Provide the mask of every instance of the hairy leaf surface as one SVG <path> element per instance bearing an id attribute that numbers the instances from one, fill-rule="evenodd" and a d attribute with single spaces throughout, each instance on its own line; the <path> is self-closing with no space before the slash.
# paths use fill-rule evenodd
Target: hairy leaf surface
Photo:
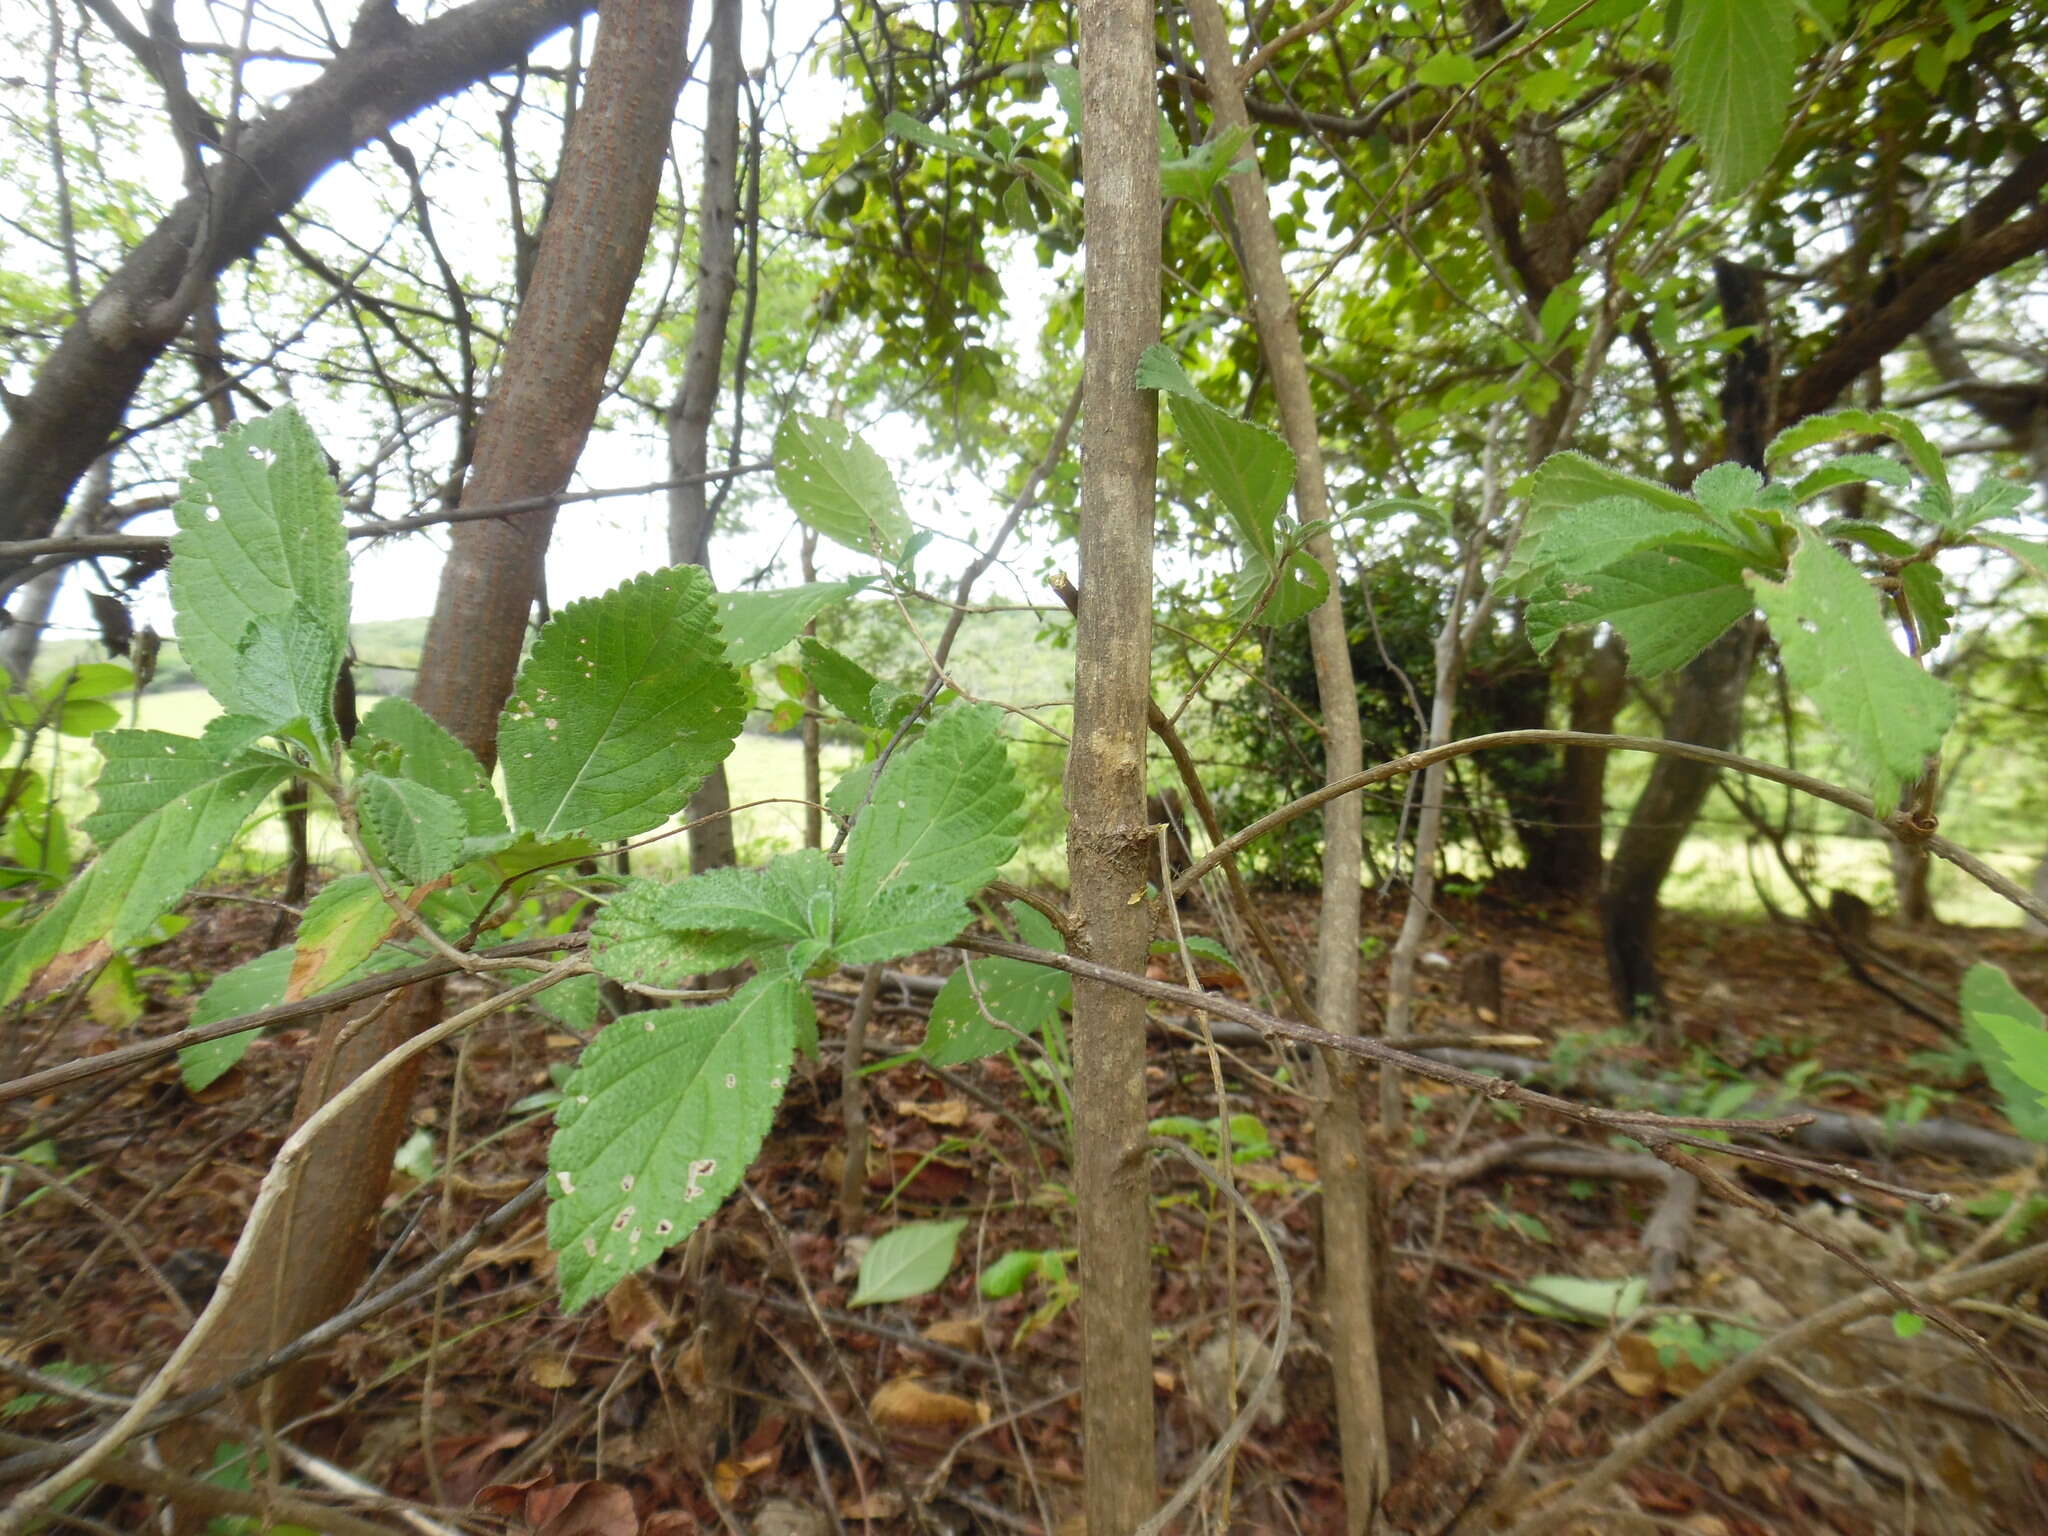
<path id="1" fill-rule="evenodd" d="M 1954 716 L 1953 693 L 1897 649 L 1870 584 L 1820 536 L 1808 531 L 1791 562 L 1786 582 L 1751 578 L 1756 601 L 1770 621 L 1788 679 L 1807 695 L 1865 778 L 1881 813 L 1895 807 L 1901 787 L 1920 778 Z"/>
<path id="2" fill-rule="evenodd" d="M 515 827 L 544 840 L 576 834 L 598 841 L 631 837 L 657 826 L 683 807 L 711 769 L 728 756 L 744 721 L 744 695 L 737 673 L 725 660 L 715 619 L 716 599 L 708 577 L 696 566 L 683 566 L 648 572 L 597 598 L 571 603 L 542 629 L 500 721 L 499 745 Z"/>
<path id="3" fill-rule="evenodd" d="M 759 977 L 723 1004 L 632 1014 L 607 1026 L 585 1052 L 566 1088 L 550 1150 L 548 1231 L 566 1309 L 577 1309 L 688 1236 L 731 1193 L 758 1152 L 782 1096 L 798 1034 L 803 987 L 787 977 Z"/>
<path id="4" fill-rule="evenodd" d="M 295 407 L 285 406 L 266 417 L 233 427 L 193 461 L 175 511 L 178 532 L 173 536 L 170 585 L 181 652 L 200 682 L 231 709 L 243 709 L 244 644 L 257 620 L 280 620 L 299 607 L 307 624 L 328 634 L 338 654 L 348 635 L 350 583 L 340 500 L 320 444 Z"/>

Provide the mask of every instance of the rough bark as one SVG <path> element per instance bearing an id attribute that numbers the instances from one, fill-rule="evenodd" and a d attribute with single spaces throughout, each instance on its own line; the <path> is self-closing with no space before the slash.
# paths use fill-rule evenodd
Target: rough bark
<path id="1" fill-rule="evenodd" d="M 1141 901 L 1147 866 L 1144 754 L 1149 706 L 1157 403 L 1134 385 L 1140 358 L 1159 335 L 1161 237 L 1157 107 L 1152 65 L 1153 9 L 1145 0 L 1093 0 L 1078 15 L 1085 165 L 1084 394 L 1074 735 L 1065 781 L 1075 951 L 1106 965 L 1142 971 L 1149 937 L 1150 913 Z M 1082 1297 L 1085 1518 L 1091 1532 L 1129 1533 L 1151 1514 L 1157 1492 L 1151 1355 L 1150 1250 L 1143 1000 L 1105 985 L 1076 980 L 1073 1021 L 1075 1160 Z"/>
<path id="2" fill-rule="evenodd" d="M 565 484 L 599 405 L 606 366 L 644 249 L 683 69 L 687 9 L 668 0 L 605 0 L 584 103 L 567 142 L 531 288 L 507 343 L 504 377 L 484 412 L 467 502 L 493 502 L 556 492 Z M 207 1376 L 217 1380 L 316 1324 L 344 1303 L 364 1273 L 396 1146 L 407 1122 L 416 1067 L 401 1070 L 325 1136 L 306 1162 L 288 1220 L 274 1224 L 273 1258 L 251 1272 L 258 1286 L 207 1359 Z M 417 700 L 488 763 L 495 760 L 495 718 L 512 681 L 552 512 L 461 525 L 423 654 Z M 386 1052 L 438 1018 L 438 987 L 414 988 L 353 1037 L 345 1038 L 346 1014 L 327 1017 L 299 1102 L 300 1121 Z M 316 1362 L 269 1387 L 264 1405 L 272 1422 L 295 1411 L 318 1382 Z"/>
<path id="3" fill-rule="evenodd" d="M 1388 1480 L 1388 1448 L 1375 1320 L 1378 1263 L 1374 1240 L 1374 1174 L 1363 1118 L 1364 1072 L 1346 1059 L 1325 1061 L 1329 1098 L 1317 1108 L 1317 1153 L 1323 1180 L 1323 1256 L 1349 1531 L 1366 1531 Z M 1305 524 L 1331 516 L 1317 417 L 1291 289 L 1257 160 L 1248 153 L 1226 185 L 1234 215 L 1239 256 L 1283 431 L 1296 457 L 1295 508 Z M 1325 806 L 1315 997 L 1323 1027 L 1335 1033 L 1357 1034 L 1360 955 L 1362 805 L 1357 796 L 1345 796 Z M 1335 545 L 1326 530 L 1312 538 L 1308 551 L 1330 573 L 1330 593 L 1309 618 L 1310 644 L 1325 735 L 1325 781 L 1342 779 L 1363 768 L 1362 732 Z M 1190 15 L 1218 132 L 1250 127 L 1224 16 L 1217 0 L 1191 0 Z"/>
<path id="4" fill-rule="evenodd" d="M 48 536 L 80 476 L 105 449 L 138 385 L 227 266 L 252 252 L 320 175 L 411 114 L 518 61 L 546 36 L 590 8 L 590 0 L 478 0 L 421 25 L 411 25 L 383 6 L 366 7 L 350 43 L 319 76 L 238 133 L 234 154 L 217 160 L 203 189 L 185 197 L 126 258 L 45 360 L 28 392 L 14 401 L 0 447 L 0 540 Z"/>
<path id="5" fill-rule="evenodd" d="M 668 497 L 670 558 L 674 564 L 696 564 L 709 572 L 708 555 L 714 517 L 709 484 L 702 478 L 708 469 L 711 428 L 719 392 L 726 338 L 737 282 L 739 107 L 741 29 L 739 0 L 713 0 L 708 40 L 710 51 L 698 234 L 696 306 L 681 379 L 670 406 L 668 436 L 670 477 L 678 482 Z M 688 806 L 690 862 L 693 874 L 736 863 L 729 785 L 723 763 L 714 768 Z"/>

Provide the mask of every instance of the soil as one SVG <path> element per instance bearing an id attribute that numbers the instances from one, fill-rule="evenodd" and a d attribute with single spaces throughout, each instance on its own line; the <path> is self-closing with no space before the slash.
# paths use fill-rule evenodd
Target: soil
<path id="1" fill-rule="evenodd" d="M 854 985 L 820 1003 L 825 1061 L 802 1062 L 748 1188 L 689 1243 L 582 1314 L 560 1312 L 538 1213 L 477 1252 L 436 1295 L 376 1317 L 336 1348 L 323 1406 L 287 1439 L 457 1529 L 658 1536 L 694 1531 L 1078 1531 L 1079 1347 L 1072 1255 L 1000 1300 L 978 1295 L 975 1278 L 1007 1252 L 1064 1253 L 1074 1240 L 1058 1096 L 1007 1056 L 937 1075 L 914 1064 L 884 1065 L 866 1078 L 875 1147 L 864 1230 L 843 1234 L 834 1215 L 842 1148 L 835 1049 Z M 1670 1309 L 1616 1344 L 1606 1327 L 1531 1310 L 1511 1293 L 1537 1275 L 1616 1280 L 1645 1272 L 1639 1237 L 1659 1197 L 1655 1185 L 1502 1169 L 1446 1186 L 1417 1168 L 1533 1132 L 1604 1148 L 1607 1140 L 1469 1093 L 1413 1082 L 1403 1124 L 1386 1130 L 1382 1345 L 1401 1477 L 1386 1506 L 1393 1530 L 1442 1531 L 1474 1494 L 1533 1509 L 1757 1338 L 1867 1283 L 1858 1272 L 1754 1212 L 1703 1200 Z M 1683 1047 L 1662 1059 L 1613 1016 L 1597 936 L 1584 915 L 1480 899 L 1445 903 L 1416 1029 L 1539 1036 L 1538 1056 L 1629 1072 L 1701 1115 L 1734 1084 L 1797 1080 L 1805 1103 L 1894 1119 L 1938 1117 L 2004 1130 L 1994 1096 L 1940 1027 L 1861 985 L 1826 942 L 1804 929 L 1666 915 L 1660 945 Z M 1974 1320 L 2013 1377 L 2003 1385 L 1939 1331 L 1819 1353 L 1752 1384 L 1640 1462 L 1575 1530 L 1722 1533 L 2048 1530 L 2048 1434 L 2012 1393 L 2044 1391 L 2043 1316 L 2031 1291 Z M 0 1360 L 132 1393 L 202 1304 L 288 1118 L 309 1031 L 265 1036 L 226 1079 L 193 1096 L 171 1063 L 7 1108 L 8 1151 L 43 1159 L 7 1174 Z M 1228 1472 L 1178 1530 L 1339 1531 L 1342 1493 L 1319 1298 L 1310 1065 L 1254 1045 L 1223 1054 L 1240 1189 L 1287 1261 L 1298 1302 L 1276 1396 L 1255 1415 Z M 517 1013 L 432 1058 L 414 1106 L 422 1153 L 447 1176 L 397 1182 L 381 1223 L 375 1291 L 421 1264 L 530 1182 L 545 1163 L 548 1116 L 519 1108 L 581 1044 L 557 1021 Z M 1162 1496 L 1190 1473 L 1230 1417 L 1229 1362 L 1256 1379 L 1279 1317 L 1267 1257 L 1240 1214 L 1176 1159 L 1154 1165 L 1159 1475 Z M 1724 1165 L 1748 1196 L 1827 1230 L 1875 1267 L 1914 1278 L 1967 1246 L 1996 1197 L 2032 1193 L 2033 1174 L 1879 1153 L 1863 1172 L 1954 1200 L 1942 1212 L 1733 1159 Z M 235 900 L 194 903 L 184 932 L 139 960 L 145 1011 L 128 1025 L 34 1015 L 10 1049 L 10 1075 L 182 1027 L 205 980 L 269 946 L 273 909 Z M 2048 942 L 2013 931 L 1879 925 L 1874 945 L 1933 990 L 1879 973 L 1945 1019 L 1963 968 L 1991 959 L 2033 998 L 2048 998 Z M 964 1219 L 957 1262 L 936 1292 L 887 1306 L 850 1306 L 866 1244 L 906 1221 Z M 1215 1120 L 1215 1081 L 1204 1052 L 1158 1029 L 1147 1077 L 1153 1114 Z M 27 1393 L 0 1407 L 0 1431 L 50 1440 L 88 1428 L 93 1409 Z M 80 1530 L 155 1529 L 141 1497 L 98 1487 L 72 1507 Z M 872 1033 L 884 1062 L 922 1037 L 921 1004 L 886 990 Z M 1313 899 L 1274 895 L 1263 909 L 1296 954 L 1313 946 Z M 1368 999 L 1379 996 L 1398 911 L 1370 917 Z M 1472 988 L 1468 955 L 1497 954 L 1500 992 Z"/>

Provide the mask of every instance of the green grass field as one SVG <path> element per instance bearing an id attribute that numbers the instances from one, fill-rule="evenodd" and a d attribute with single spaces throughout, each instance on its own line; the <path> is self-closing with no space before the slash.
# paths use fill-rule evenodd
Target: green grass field
<path id="1" fill-rule="evenodd" d="M 746 804 L 750 802 L 800 801 L 803 793 L 802 747 L 798 739 L 743 734 L 726 764 L 733 802 L 747 807 L 736 812 L 737 839 L 743 859 L 759 862 L 779 848 L 801 846 L 804 822 L 801 803 Z M 187 736 L 196 736 L 221 709 L 201 688 L 183 688 L 145 693 L 135 726 Z M 51 739 L 57 743 L 63 809 L 73 825 L 93 807 L 90 785 L 99 765 L 99 755 L 87 739 L 47 737 L 37 750 L 37 766 L 49 772 Z M 252 871 L 273 867 L 286 851 L 285 835 L 273 812 L 250 826 L 229 866 Z M 315 814 L 309 834 L 314 857 L 324 868 L 352 867 L 356 862 L 331 815 Z M 646 849 L 644 868 L 653 873 L 683 862 L 681 840 Z M 850 748 L 827 746 L 823 760 L 827 785 L 854 760 Z M 365 712 L 375 700 L 365 697 L 359 704 Z"/>

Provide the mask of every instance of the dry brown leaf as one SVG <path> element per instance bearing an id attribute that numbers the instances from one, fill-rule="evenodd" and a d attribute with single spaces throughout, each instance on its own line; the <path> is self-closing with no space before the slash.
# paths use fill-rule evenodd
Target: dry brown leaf
<path id="1" fill-rule="evenodd" d="M 1680 1351 L 1668 1365 L 1661 1357 L 1657 1346 L 1642 1335 L 1628 1334 L 1616 1342 L 1616 1360 L 1609 1363 L 1608 1372 L 1615 1383 L 1632 1396 L 1642 1398 L 1661 1392 L 1681 1396 L 1697 1388 L 1707 1376 Z"/>
<path id="2" fill-rule="evenodd" d="M 1494 1390 L 1508 1397 L 1518 1399 L 1541 1383 L 1541 1373 L 1522 1367 L 1515 1366 L 1496 1353 L 1473 1340 L 1451 1340 L 1448 1347 L 1476 1366 Z"/>
<path id="3" fill-rule="evenodd" d="M 587 1482 L 560 1486 L 528 1497 L 526 1513 L 528 1519 L 537 1522 L 536 1536 L 638 1536 L 639 1520 L 630 1492 L 619 1485 L 602 1482 Z"/>
<path id="4" fill-rule="evenodd" d="M 537 1217 L 504 1243 L 477 1248 L 463 1262 L 458 1273 L 464 1278 L 479 1269 L 491 1266 L 512 1267 L 530 1264 L 538 1273 L 545 1274 L 551 1271 L 555 1259 L 548 1244 L 544 1218 Z"/>
<path id="5" fill-rule="evenodd" d="M 979 1317 L 966 1316 L 941 1319 L 923 1330 L 923 1337 L 932 1342 L 969 1353 L 980 1353 L 986 1348 L 986 1333 Z"/>
<path id="6" fill-rule="evenodd" d="M 569 1356 L 548 1352 L 534 1355 L 526 1362 L 524 1373 L 529 1381 L 536 1386 L 549 1391 L 563 1390 L 574 1386 L 578 1380 L 578 1374 Z"/>
<path id="7" fill-rule="evenodd" d="M 842 1519 L 863 1521 L 894 1520 L 902 1514 L 903 1504 L 900 1496 L 891 1490 L 872 1490 L 864 1497 L 847 1499 L 838 1505 L 838 1512 Z"/>
<path id="8" fill-rule="evenodd" d="M 906 1376 L 889 1381 L 877 1389 L 870 1402 L 870 1410 L 877 1423 L 901 1428 L 925 1430 L 956 1430 L 972 1428 L 988 1422 L 990 1411 L 987 1405 L 952 1394 L 931 1389 L 918 1377 Z"/>
<path id="9" fill-rule="evenodd" d="M 1319 1175 L 1317 1165 L 1310 1159 L 1294 1154 L 1282 1154 L 1278 1160 L 1282 1170 L 1300 1182 L 1307 1183 L 1317 1182 Z"/>
<path id="10" fill-rule="evenodd" d="M 892 1106 L 898 1113 L 916 1117 L 936 1126 L 957 1127 L 964 1125 L 968 1119 L 969 1107 L 965 1099 L 951 1098 L 938 1101 L 898 1101 Z"/>
<path id="11" fill-rule="evenodd" d="M 605 1295 L 604 1302 L 609 1332 L 615 1341 L 630 1350 L 652 1349 L 671 1325 L 670 1315 L 643 1277 L 636 1273 L 628 1273 Z"/>
<path id="12" fill-rule="evenodd" d="M 1152 1374 L 1153 1383 L 1156 1389 L 1163 1393 L 1172 1394 L 1178 1390 L 1179 1382 L 1174 1372 L 1164 1367 L 1155 1367 Z"/>
<path id="13" fill-rule="evenodd" d="M 748 1480 L 773 1469 L 779 1462 L 779 1451 L 771 1449 L 760 1453 L 739 1458 L 719 1461 L 714 1467 L 713 1479 L 716 1492 L 723 1501 L 732 1502 L 740 1498 Z"/>

